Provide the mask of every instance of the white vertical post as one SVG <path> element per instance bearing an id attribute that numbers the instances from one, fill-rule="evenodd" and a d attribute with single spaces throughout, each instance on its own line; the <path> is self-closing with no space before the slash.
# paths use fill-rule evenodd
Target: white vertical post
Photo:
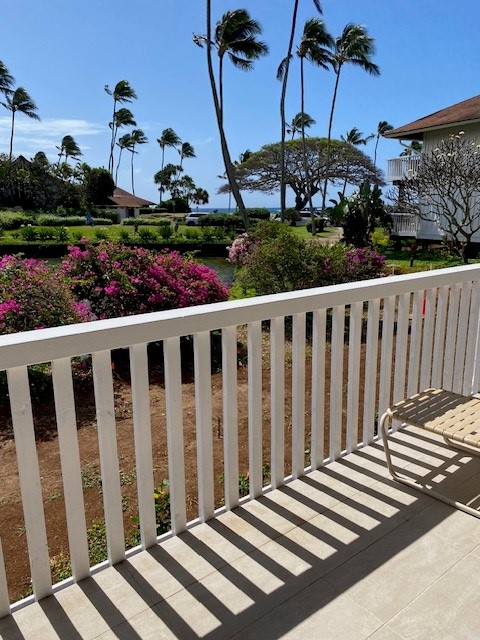
<path id="1" fill-rule="evenodd" d="M 248 418 L 249 440 L 249 466 L 250 496 L 252 500 L 262 494 L 263 480 L 262 437 L 262 354 L 261 331 L 261 321 L 248 324 Z"/>
<path id="2" fill-rule="evenodd" d="M 346 447 L 347 453 L 350 453 L 356 449 L 358 445 L 359 398 L 360 372 L 360 356 L 362 325 L 363 302 L 358 302 L 351 305 L 350 309 L 349 328 L 349 345 L 348 368 L 347 416 L 347 424 Z"/>
<path id="3" fill-rule="evenodd" d="M 407 391 L 409 397 L 419 391 L 419 371 L 422 333 L 423 319 L 424 295 L 424 291 L 419 291 L 414 294 L 413 299 L 413 309 L 411 327 L 411 335 L 408 372 Z"/>
<path id="4" fill-rule="evenodd" d="M 432 376 L 432 364 L 433 342 L 436 313 L 436 307 L 437 289 L 429 289 L 426 293 L 424 305 L 425 312 L 424 327 L 422 346 L 420 374 L 420 384 L 421 390 L 430 388 Z"/>
<path id="5" fill-rule="evenodd" d="M 396 341 L 395 352 L 394 386 L 393 393 L 393 402 L 395 403 L 405 398 L 406 390 L 406 371 L 408 340 L 409 316 L 411 295 L 408 293 L 400 295 L 398 301 Z M 391 429 L 396 430 L 399 424 L 399 421 L 393 421 Z"/>
<path id="6" fill-rule="evenodd" d="M 317 469 L 322 465 L 325 457 L 324 452 L 324 441 L 325 431 L 324 427 L 325 413 L 325 362 L 326 340 L 326 309 L 321 309 L 313 312 L 312 356 L 312 404 L 311 427 L 311 463 L 312 469 Z"/>
<path id="7" fill-rule="evenodd" d="M 165 390 L 166 402 L 166 415 L 168 462 L 170 506 L 172 531 L 176 536 L 186 529 L 186 502 L 185 479 L 184 445 L 182 403 L 180 340 L 177 336 L 164 341 Z"/>
<path id="8" fill-rule="evenodd" d="M 121 492 L 116 431 L 113 385 L 110 351 L 103 351 L 92 354 L 94 383 L 102 482 L 103 497 L 108 555 L 110 563 L 114 564 L 123 560 L 125 555 L 124 533 Z"/>
<path id="9" fill-rule="evenodd" d="M 51 594 L 52 590 L 49 562 L 49 558 L 41 484 L 34 430 L 27 367 L 18 367 L 7 370 L 8 390 L 9 394 L 21 492 L 26 530 L 28 549 L 34 594 L 37 601 Z"/>
<path id="10" fill-rule="evenodd" d="M 379 323 L 379 309 L 380 301 L 377 299 L 369 301 L 368 307 L 367 334 L 365 372 L 364 377 L 365 381 L 364 408 L 363 444 L 368 444 L 372 442 L 374 438 L 375 416 L 375 407 L 377 376 L 378 345 Z"/>
<path id="11" fill-rule="evenodd" d="M 0 538 L 0 618 L 9 615 L 10 611 L 8 588 L 5 568 L 3 551 L 1 542 Z"/>
<path id="12" fill-rule="evenodd" d="M 345 319 L 345 305 L 340 305 L 333 308 L 332 319 L 331 365 L 330 396 L 330 427 L 329 450 L 329 459 L 332 461 L 339 458 L 341 454 L 342 421 L 343 385 L 343 369 L 344 347 Z"/>
<path id="13" fill-rule="evenodd" d="M 130 357 L 133 413 L 135 452 L 137 483 L 138 502 L 141 542 L 143 550 L 156 544 L 156 522 L 154 500 L 153 462 L 150 405 L 149 389 L 148 356 L 146 344 L 138 344 L 130 347 Z"/>
<path id="14" fill-rule="evenodd" d="M 480 303 L 480 283 L 477 281 L 473 283 L 472 295 L 466 352 L 465 370 L 462 393 L 465 395 L 476 393 L 478 389 L 476 384 L 477 380 L 475 375 L 476 367 L 478 360 L 479 332 L 480 327 L 479 323 Z"/>
<path id="15" fill-rule="evenodd" d="M 271 361 L 271 480 L 272 487 L 277 488 L 284 484 L 285 472 L 285 465 L 284 456 L 285 446 L 284 442 L 285 436 L 285 343 L 284 316 L 271 319 L 270 345 L 271 351 L 270 357 Z"/>
<path id="16" fill-rule="evenodd" d="M 456 343 L 459 309 L 460 285 L 456 284 L 450 289 L 450 298 L 448 307 L 445 352 L 445 363 L 443 373 L 443 379 L 442 386 L 445 390 L 452 391 L 453 389 L 454 362 L 455 358 L 455 347 Z"/>
<path id="17" fill-rule="evenodd" d="M 210 332 L 206 331 L 195 334 L 194 339 L 194 365 L 197 443 L 198 489 L 199 514 L 200 520 L 204 522 L 212 518 L 214 513 L 214 479 L 213 456 L 212 415 L 211 388 L 211 359 Z"/>
<path id="18" fill-rule="evenodd" d="M 292 354 L 292 474 L 293 478 L 297 478 L 303 474 L 305 469 L 305 350 L 306 328 L 305 326 L 306 314 L 304 313 L 293 315 Z"/>
<path id="19" fill-rule="evenodd" d="M 453 383 L 453 391 L 456 393 L 462 393 L 463 387 L 463 380 L 465 372 L 465 360 L 466 354 L 465 352 L 467 339 L 470 305 L 472 293 L 471 286 L 471 282 L 462 283 L 460 291 L 461 298 L 458 318 L 457 323 L 458 323 L 457 336 L 455 348 L 455 357 Z"/>
<path id="20" fill-rule="evenodd" d="M 236 326 L 222 329 L 222 368 L 223 390 L 223 417 L 224 463 L 225 467 L 224 476 L 225 504 L 227 509 L 231 510 L 238 506 L 239 496 L 239 487 L 238 482 L 239 472 L 238 449 L 238 418 L 237 395 L 237 341 Z"/>
<path id="21" fill-rule="evenodd" d="M 390 296 L 384 300 L 382 327 L 381 359 L 380 370 L 379 403 L 378 416 L 384 415 L 383 414 L 390 404 L 391 390 L 391 385 L 393 366 L 393 336 L 395 303 L 395 296 Z"/>
<path id="22" fill-rule="evenodd" d="M 434 345 L 432 369 L 432 379 L 431 383 L 434 388 L 438 388 L 442 386 L 443 380 L 444 358 L 446 328 L 446 324 L 448 301 L 450 290 L 448 286 L 444 286 L 439 289 L 437 297 L 436 321 L 435 326 Z"/>
<path id="23" fill-rule="evenodd" d="M 70 556 L 73 576 L 76 582 L 90 575 L 90 568 L 81 473 L 80 457 L 77 433 L 77 426 L 70 358 L 65 358 L 51 362 L 58 436 L 64 493 Z"/>

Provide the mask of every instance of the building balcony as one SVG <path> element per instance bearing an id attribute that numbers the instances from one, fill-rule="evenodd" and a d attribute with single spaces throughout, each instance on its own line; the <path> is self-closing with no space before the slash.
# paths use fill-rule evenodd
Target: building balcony
<path id="1" fill-rule="evenodd" d="M 416 174 L 420 158 L 419 156 L 411 155 L 413 156 L 407 156 L 390 159 L 388 161 L 387 175 L 386 180 L 390 182 L 398 181 L 402 181 Z"/>
<path id="2" fill-rule="evenodd" d="M 391 235 L 402 237 L 416 237 L 419 228 L 420 220 L 419 216 L 415 214 L 392 212 L 390 215 L 392 216 L 393 224 Z"/>
<path id="3" fill-rule="evenodd" d="M 465 393 L 478 393 L 480 385 L 479 330 L 480 266 L 464 267 L 369 281 L 0 337 L 0 364 L 7 373 L 18 474 L 19 498 L 23 507 L 33 595 L 11 604 L 8 588 L 14 576 L 5 544 L 0 566 L 0 638 L 23 638 L 132 638 L 322 638 L 362 640 L 476 637 L 480 570 L 480 521 L 390 480 L 377 434 L 377 418 L 391 402 L 433 385 Z M 480 461 L 447 448 L 437 436 L 394 424 L 391 439 L 396 462 L 407 475 L 419 475 L 445 492 L 478 507 Z M 121 460 L 116 446 L 123 426 L 115 405 L 112 350 L 129 353 L 133 446 L 141 545 L 126 550 L 122 506 Z M 92 429 L 97 440 L 108 560 L 90 568 L 87 541 L 80 441 L 83 428 Z M 57 427 L 58 469 L 40 464 L 43 443 L 36 442 L 27 366 L 51 362 Z M 48 549 L 58 532 L 45 515 L 45 482 L 57 473 L 61 489 L 73 576 L 52 587 Z M 96 415 L 94 426 L 78 428 L 71 368 L 72 358 L 92 354 Z M 167 461 L 172 531 L 157 538 L 153 471 L 163 458 Z M 151 343 L 162 343 L 164 409 L 152 412 Z M 181 341 L 182 336 L 193 336 L 193 382 L 182 379 Z M 211 374 L 211 332 L 221 332 L 221 373 Z M 151 438 L 164 428 L 165 451 L 154 450 Z M 238 368 L 238 336 L 245 336 L 247 354 Z M 239 474 L 248 476 L 248 496 L 239 495 Z M 195 405 L 184 405 L 187 384 L 195 390 Z M 196 463 L 185 467 L 186 448 L 196 449 Z M 221 417 L 212 413 L 212 398 L 221 398 Z M 197 490 L 193 501 L 185 489 L 193 476 Z M 222 470 L 221 496 L 214 480 Z M 193 423 L 194 443 L 186 438 Z"/>

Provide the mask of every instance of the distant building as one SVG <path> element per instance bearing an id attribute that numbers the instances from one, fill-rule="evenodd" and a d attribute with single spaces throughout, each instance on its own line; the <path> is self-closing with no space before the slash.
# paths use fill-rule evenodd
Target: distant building
<path id="1" fill-rule="evenodd" d="M 120 219 L 135 217 L 139 217 L 140 213 L 140 209 L 155 204 L 155 203 L 134 195 L 116 186 L 113 195 L 108 198 L 109 203 L 106 207 L 117 210 Z"/>

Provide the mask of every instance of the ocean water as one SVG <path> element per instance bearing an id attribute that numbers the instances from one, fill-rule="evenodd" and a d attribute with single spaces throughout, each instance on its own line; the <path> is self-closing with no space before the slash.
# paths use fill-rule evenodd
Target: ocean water
<path id="1" fill-rule="evenodd" d="M 213 213 L 215 209 L 215 213 L 229 213 L 228 208 L 204 207 L 197 207 L 193 205 L 191 207 L 192 212 L 209 212 Z M 258 208 L 265 208 L 272 213 L 276 213 L 280 212 L 280 208 L 260 207 Z M 235 207 L 230 207 L 230 213 L 235 213 Z"/>

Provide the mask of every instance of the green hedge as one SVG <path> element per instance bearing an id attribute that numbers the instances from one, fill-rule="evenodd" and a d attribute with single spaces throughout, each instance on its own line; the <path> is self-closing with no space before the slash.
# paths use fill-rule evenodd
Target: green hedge
<path id="1" fill-rule="evenodd" d="M 146 219 L 138 218 L 127 218 L 122 220 L 121 224 L 129 226 L 159 226 L 157 227 L 169 226 L 171 225 L 171 221 L 167 219 L 151 218 Z"/>
<path id="2" fill-rule="evenodd" d="M 86 224 L 86 220 L 85 216 L 78 216 L 62 217 L 49 214 L 41 214 L 36 220 L 36 224 L 39 226 L 49 227 L 62 226 L 83 226 Z M 113 224 L 112 220 L 108 218 L 94 218 L 95 226 L 109 226 Z"/>
<path id="3" fill-rule="evenodd" d="M 33 217 L 19 212 L 0 212 L 0 228 L 7 230 L 14 230 L 18 229 L 23 226 L 29 224 L 34 224 L 34 220 Z"/>
<path id="4" fill-rule="evenodd" d="M 210 214 L 199 217 L 200 226 L 205 227 L 211 226 L 214 227 L 222 227 L 227 229 L 240 230 L 245 229 L 242 217 L 236 214 Z"/>

